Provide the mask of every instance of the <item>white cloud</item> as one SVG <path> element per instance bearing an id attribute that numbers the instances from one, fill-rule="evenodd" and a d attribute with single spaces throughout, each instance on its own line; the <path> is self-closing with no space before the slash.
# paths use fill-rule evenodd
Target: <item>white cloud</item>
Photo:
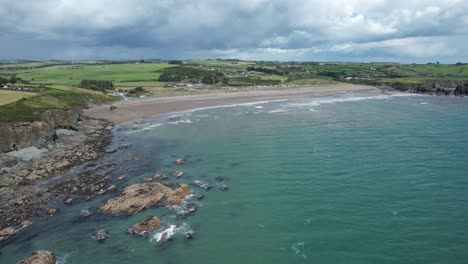
<path id="1" fill-rule="evenodd" d="M 251 0 L 229 1 L 207 0 L 162 0 L 158 1 L 146 0 L 48 0 L 40 1 L 30 0 L 16 1 L 0 0 L 0 35 L 11 38 L 17 34 L 30 40 L 31 44 L 47 42 L 54 43 L 54 50 L 50 54 L 69 54 L 69 44 L 73 45 L 76 54 L 94 57 L 98 50 L 117 48 L 129 56 L 151 51 L 164 52 L 163 56 L 173 56 L 177 54 L 204 56 L 218 55 L 222 50 L 239 52 L 239 56 L 250 55 L 255 56 L 254 52 L 259 52 L 266 57 L 283 56 L 310 58 L 319 52 L 328 52 L 332 56 L 379 56 L 383 54 L 400 57 L 408 56 L 418 58 L 431 55 L 452 56 L 456 53 L 464 55 L 467 48 L 450 41 L 454 36 L 468 36 L 468 15 L 468 1 L 458 0 L 374 0 L 337 0 L 331 1 L 309 0 Z M 5 57 L 16 48 L 14 43 L 0 51 L 0 57 Z"/>

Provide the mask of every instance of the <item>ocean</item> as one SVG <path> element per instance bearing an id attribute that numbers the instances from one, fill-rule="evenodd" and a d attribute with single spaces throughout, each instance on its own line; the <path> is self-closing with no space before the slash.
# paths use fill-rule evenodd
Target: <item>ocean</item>
<path id="1" fill-rule="evenodd" d="M 33 225 L 21 231 L 10 242 L 0 246 L 0 263 L 14 263 L 38 249 L 52 250 L 62 263 L 226 263 L 422 263 L 466 263 L 468 256 L 468 98 L 403 94 L 383 95 L 348 94 L 344 96 L 309 99 L 282 100 L 199 109 L 136 120 L 116 127 L 110 149 L 126 144 L 131 144 L 128 148 L 119 150 L 96 163 L 100 164 L 115 163 L 111 177 L 120 189 L 124 186 L 115 179 L 123 174 L 129 180 L 123 184 L 136 183 L 159 172 L 167 174 L 176 169 L 185 172 L 180 179 L 170 178 L 170 182 L 193 183 L 196 179 L 214 186 L 209 192 L 192 185 L 195 196 L 192 200 L 199 207 L 195 215 L 180 219 L 174 209 L 154 207 L 133 216 L 109 216 L 98 213 L 96 208 L 114 194 L 107 194 L 90 201 L 83 201 L 71 207 L 62 207 L 58 215 L 33 220 Z M 173 240 L 161 244 L 154 240 L 160 229 L 145 237 L 134 237 L 126 233 L 127 228 L 150 215 L 158 216 L 164 224 L 178 225 Z M 103 243 L 96 243 L 92 234 L 101 229 L 107 230 L 111 236 Z M 78 221 L 80 210 L 92 211 L 91 217 L 85 221 Z M 192 240 L 185 239 L 184 233 L 190 230 L 194 233 Z M 185 164 L 179 167 L 173 163 L 177 159 L 185 159 Z M 85 168 L 86 164 L 70 172 L 75 173 Z M 201 201 L 194 198 L 201 195 L 206 196 Z M 223 185 L 229 186 L 229 190 L 221 191 Z"/>

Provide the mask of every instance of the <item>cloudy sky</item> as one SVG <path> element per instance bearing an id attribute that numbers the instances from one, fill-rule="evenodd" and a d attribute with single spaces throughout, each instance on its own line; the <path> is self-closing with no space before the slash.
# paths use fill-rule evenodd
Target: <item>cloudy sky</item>
<path id="1" fill-rule="evenodd" d="M 449 63 L 460 61 L 468 62 L 468 1 L 464 0 L 262 0 L 55 0 L 0 0 L 0 59 L 129 59 L 152 58 L 170 59 L 231 58 L 259 60 L 346 61 L 381 61 L 420 62 L 437 61 Z"/>

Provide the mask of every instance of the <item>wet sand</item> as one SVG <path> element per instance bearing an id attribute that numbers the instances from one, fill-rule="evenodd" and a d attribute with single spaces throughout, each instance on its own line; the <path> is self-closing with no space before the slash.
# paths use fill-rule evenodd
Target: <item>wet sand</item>
<path id="1" fill-rule="evenodd" d="M 368 86 L 341 84 L 329 85 L 282 89 L 261 89 L 241 91 L 232 91 L 208 93 L 191 95 L 184 95 L 165 97 L 137 99 L 125 102 L 120 102 L 112 104 L 118 108 L 113 111 L 109 111 L 109 105 L 103 105 L 85 110 L 85 114 L 93 118 L 104 119 L 110 120 L 116 124 L 120 124 L 129 121 L 154 115 L 206 107 L 253 102 L 284 99 L 311 98 L 340 95 L 352 93 L 361 93 L 378 94 L 382 92 L 379 89 L 374 87 Z"/>

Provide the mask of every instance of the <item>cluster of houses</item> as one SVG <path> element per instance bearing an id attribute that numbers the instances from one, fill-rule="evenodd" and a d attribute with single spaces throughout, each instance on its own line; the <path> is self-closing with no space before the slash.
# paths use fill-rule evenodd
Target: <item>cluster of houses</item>
<path id="1" fill-rule="evenodd" d="M 30 87 L 19 86 L 9 85 L 3 85 L 5 86 L 1 87 L 3 89 L 17 91 L 34 92 L 38 91 L 37 90 L 36 88 Z"/>

